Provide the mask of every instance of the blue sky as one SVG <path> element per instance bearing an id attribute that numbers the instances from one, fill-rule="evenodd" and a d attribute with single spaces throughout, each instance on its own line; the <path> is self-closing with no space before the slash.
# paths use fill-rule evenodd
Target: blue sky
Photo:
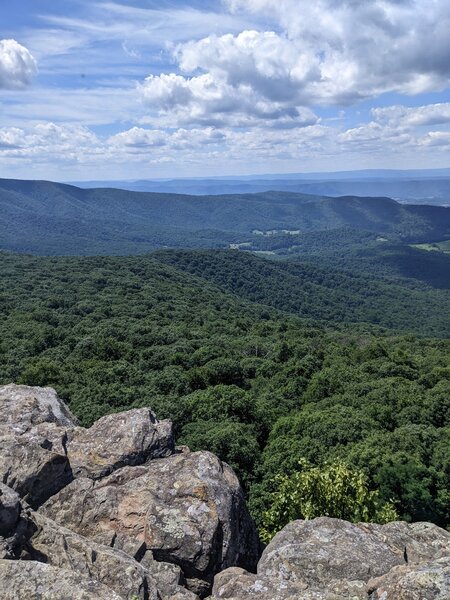
<path id="1" fill-rule="evenodd" d="M 446 0 L 256 0 L 191 1 L 113 0 L 4 0 L 0 5 L 0 176 L 59 180 L 122 179 L 344 170 L 367 168 L 428 168 L 450 167 L 450 3 Z"/>

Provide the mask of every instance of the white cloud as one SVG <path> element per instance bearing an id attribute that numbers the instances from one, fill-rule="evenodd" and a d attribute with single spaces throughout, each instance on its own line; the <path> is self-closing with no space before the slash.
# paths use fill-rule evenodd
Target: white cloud
<path id="1" fill-rule="evenodd" d="M 268 32 L 245 31 L 236 36 L 229 34 L 219 37 L 213 36 L 178 46 L 175 53 L 182 71 L 192 73 L 201 70 L 200 74 L 189 77 L 173 73 L 149 76 L 139 88 L 145 103 L 151 108 L 173 119 L 178 125 L 199 124 L 239 127 L 259 125 L 263 123 L 284 128 L 308 126 L 318 122 L 318 117 L 304 103 L 300 92 L 303 82 L 314 79 L 314 68 L 298 61 L 295 51 L 288 42 L 274 33 Z"/>
<path id="2" fill-rule="evenodd" d="M 158 130 L 152 130 L 134 127 L 132 129 L 122 132 L 110 137 L 109 142 L 112 145 L 118 148 L 124 148 L 130 151 L 136 150 L 137 151 L 145 150 L 149 148 L 160 147 L 165 146 L 167 142 L 165 132 Z"/>
<path id="3" fill-rule="evenodd" d="M 34 76 L 37 72 L 37 65 L 35 60 L 27 48 L 26 48 L 13 39 L 4 39 L 0 41 L 0 89 L 19 89 L 29 84 Z"/>
<path id="4" fill-rule="evenodd" d="M 83 126 L 69 125 L 62 126 L 49 122 L 42 122 L 28 129 L 8 127 L 0 129 L 0 157 L 8 159 L 14 158 L 29 159 L 34 161 L 63 160 L 67 162 L 88 160 L 91 154 L 96 154 L 100 152 L 100 143 L 98 139 L 90 130 Z"/>
<path id="5" fill-rule="evenodd" d="M 164 115 L 170 112 L 176 123 L 184 125 L 201 123 L 236 126 L 259 125 L 263 119 L 270 126 L 308 126 L 314 122 L 312 107 L 319 105 L 345 105 L 393 91 L 412 95 L 443 88 L 450 83 L 450 35 L 450 3 L 446 0 L 318 0 L 312 3 L 308 0 L 231 0 L 226 3 L 231 12 L 270 20 L 272 30 L 246 30 L 236 34 L 214 35 L 178 44 L 173 55 L 182 74 L 170 73 L 150 76 L 139 88 L 146 105 Z"/>
<path id="6" fill-rule="evenodd" d="M 446 149 L 450 147 L 450 132 L 431 131 L 418 142 L 424 146 L 438 147 L 442 147 Z"/>
<path id="7" fill-rule="evenodd" d="M 380 122 L 390 123 L 392 125 L 406 127 L 428 126 L 433 125 L 440 125 L 450 123 L 450 103 L 439 103 L 415 107 L 395 106 L 384 108 L 378 108 L 372 109 L 372 113 L 375 119 Z"/>

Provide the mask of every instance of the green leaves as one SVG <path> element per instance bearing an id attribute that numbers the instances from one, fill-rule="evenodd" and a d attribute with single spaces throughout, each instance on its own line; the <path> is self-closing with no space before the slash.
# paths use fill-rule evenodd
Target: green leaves
<path id="1" fill-rule="evenodd" d="M 385 523 L 399 518 L 392 503 L 382 502 L 376 490 L 370 490 L 367 477 L 362 470 L 353 469 L 341 461 L 326 464 L 322 467 L 315 467 L 303 459 L 298 462 L 299 470 L 290 475 L 278 475 L 274 480 L 275 491 L 272 495 L 270 508 L 264 512 L 260 538 L 266 543 L 290 521 L 298 519 L 308 520 L 321 516 L 333 517 L 355 522 L 371 522 Z"/>

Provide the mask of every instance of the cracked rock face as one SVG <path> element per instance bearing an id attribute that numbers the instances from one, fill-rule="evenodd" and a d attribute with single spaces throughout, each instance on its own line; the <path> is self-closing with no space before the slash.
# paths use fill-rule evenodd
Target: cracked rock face
<path id="1" fill-rule="evenodd" d="M 42 507 L 42 511 L 57 522 L 78 532 L 82 535 L 113 545 L 137 556 L 149 550 L 157 560 L 176 564 L 181 567 L 191 589 L 201 593 L 207 590 L 215 573 L 229 566 L 238 564 L 251 568 L 255 566 L 258 554 L 258 540 L 251 520 L 248 515 L 239 483 L 231 469 L 208 452 L 175 454 L 165 459 L 155 460 L 142 467 L 126 467 L 99 481 L 79 478 L 55 495 Z"/>
<path id="2" fill-rule="evenodd" d="M 35 509 L 77 477 L 100 478 L 126 465 L 140 465 L 154 458 L 170 455 L 175 450 L 171 423 L 167 421 L 159 422 L 151 411 L 146 408 L 105 416 L 88 429 L 78 427 L 70 411 L 51 388 L 36 388 L 11 384 L 0 388 L 0 474 L 2 481 L 15 490 Z"/>
<path id="3" fill-rule="evenodd" d="M 426 592 L 418 592 L 417 600 L 444 598 L 438 590 L 444 589 L 450 598 L 450 583 L 446 569 L 450 552 L 450 533 L 430 523 L 409 524 L 400 522 L 378 525 L 366 523 L 353 524 L 340 520 L 324 517 L 308 521 L 294 521 L 277 534 L 264 551 L 259 562 L 256 575 L 237 569 L 227 569 L 215 577 L 213 597 L 237 600 L 250 600 L 256 596 L 262 600 L 290 600 L 294 598 L 305 600 L 361 600 L 416 599 L 414 595 L 395 595 L 407 581 L 412 590 L 415 584 L 418 590 L 430 576 L 438 584 L 425 586 Z M 434 595 L 430 595 L 430 589 L 435 589 Z"/>
<path id="4" fill-rule="evenodd" d="M 375 579 L 370 580 L 368 586 L 368 600 L 447 600 L 450 596 L 450 558 L 449 556 L 440 559 L 410 566 L 406 565 L 396 567 L 387 574 Z"/>
<path id="5" fill-rule="evenodd" d="M 0 597 L 36 599 L 53 598 L 147 600 L 197 600 L 210 592 L 214 575 L 221 569 L 237 564 L 250 569 L 255 567 L 258 556 L 258 539 L 254 525 L 247 511 L 239 483 L 231 469 L 210 453 L 176 452 L 170 421 L 160 421 L 146 408 L 105 416 L 88 429 L 79 427 L 69 410 L 52 389 L 11 385 L 0 387 L 0 524 Z"/>

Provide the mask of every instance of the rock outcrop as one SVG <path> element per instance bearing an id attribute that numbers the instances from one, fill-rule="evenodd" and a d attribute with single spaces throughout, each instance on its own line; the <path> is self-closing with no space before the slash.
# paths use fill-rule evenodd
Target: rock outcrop
<path id="1" fill-rule="evenodd" d="M 355 524 L 324 517 L 309 521 L 294 521 L 277 534 L 259 558 L 259 542 L 238 481 L 233 471 L 210 452 L 194 452 L 174 446 L 171 422 L 158 420 L 148 408 L 105 416 L 88 429 L 82 428 L 52 389 L 10 385 L 0 388 L 0 594 L 1 600 L 197 600 L 209 596 L 210 600 L 327 600 L 442 600 L 450 598 L 450 533 L 430 523 Z"/>
<path id="2" fill-rule="evenodd" d="M 206 593 L 216 572 L 233 565 L 240 565 L 251 569 L 255 565 L 258 554 L 258 544 L 252 523 L 248 517 L 242 492 L 238 480 L 230 468 L 208 452 L 189 452 L 174 455 L 159 461 L 153 461 L 142 467 L 125 467 L 98 481 L 82 478 L 74 481 L 50 499 L 41 509 L 45 515 L 83 535 L 121 549 L 138 558 L 149 551 L 159 561 L 174 563 L 182 568 L 189 588 L 200 594 Z"/>
<path id="3" fill-rule="evenodd" d="M 52 389 L 10 385 L 0 387 L 0 475 L 3 482 L 0 486 L 0 598 L 82 598 L 88 600 L 107 598 L 150 600 L 195 600 L 210 593 L 214 574 L 235 564 L 252 570 L 258 557 L 258 540 L 254 524 L 248 513 L 238 480 L 231 469 L 210 453 L 175 449 L 171 422 L 158 420 L 149 409 L 138 409 L 103 417 L 88 429 L 79 427 L 74 417 Z M 6 584 L 8 576 L 14 579 L 13 585 Z M 70 595 L 71 586 L 76 587 L 76 595 Z"/>
<path id="4" fill-rule="evenodd" d="M 123 600 L 123 598 L 104 585 L 92 578 L 88 579 L 71 571 L 56 568 L 45 563 L 32 561 L 22 561 L 0 560 L 0 591 L 2 600 L 107 600 Z"/>
<path id="5" fill-rule="evenodd" d="M 261 600 L 349 600 L 366 600 L 370 598 L 381 600 L 416 600 L 450 597 L 449 563 L 450 551 L 450 533 L 430 523 L 409 524 L 400 522 L 378 525 L 365 523 L 353 524 L 340 520 L 324 517 L 308 521 L 294 521 L 278 533 L 264 551 L 259 562 L 256 575 L 237 568 L 225 570 L 216 576 L 213 591 L 214 598 L 233 600 L 252 600 L 256 596 Z"/>

